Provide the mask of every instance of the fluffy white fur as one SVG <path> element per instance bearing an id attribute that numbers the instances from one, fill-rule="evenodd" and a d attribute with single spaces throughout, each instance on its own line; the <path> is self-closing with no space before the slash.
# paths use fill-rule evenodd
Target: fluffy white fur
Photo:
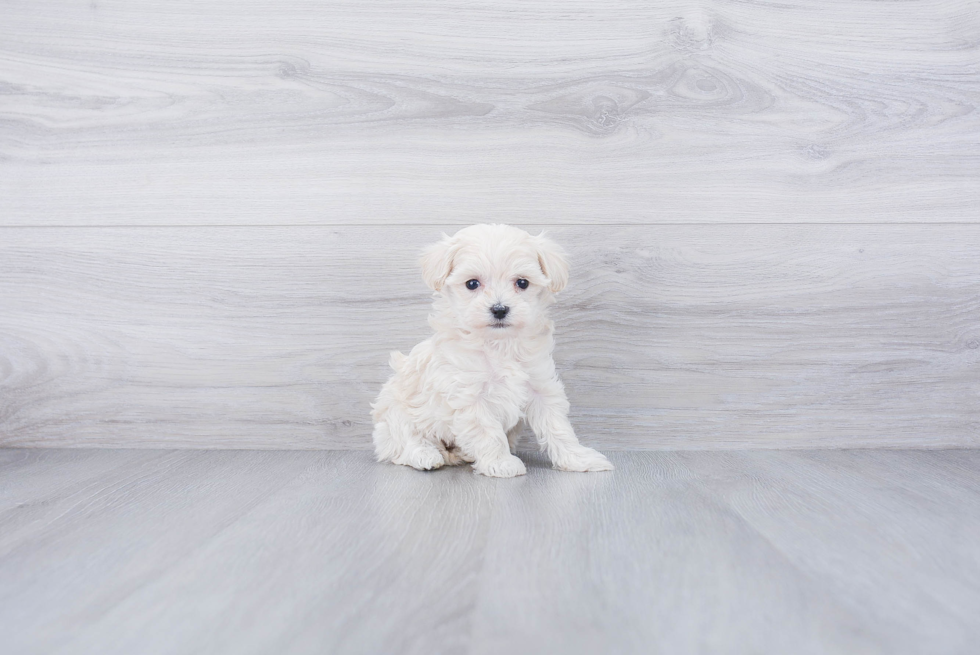
<path id="1" fill-rule="evenodd" d="M 421 262 L 424 281 L 434 292 L 434 306 L 428 321 L 436 334 L 414 347 L 409 355 L 391 352 L 390 365 L 394 371 L 373 406 L 374 444 L 378 459 L 425 470 L 468 462 L 479 475 L 511 477 L 527 473 L 524 463 L 513 454 L 521 420 L 527 422 L 557 469 L 568 471 L 608 471 L 614 468 L 602 454 L 580 444 L 567 417 L 569 404 L 553 363 L 553 324 L 546 315 L 554 295 L 568 283 L 568 264 L 561 249 L 550 240 L 507 225 L 474 225 L 444 238 L 424 251 Z M 493 308 L 509 308 L 503 319 L 495 318 Z M 466 287 L 471 279 L 480 283 L 474 291 Z M 527 280 L 527 289 L 520 288 L 517 280 Z"/>

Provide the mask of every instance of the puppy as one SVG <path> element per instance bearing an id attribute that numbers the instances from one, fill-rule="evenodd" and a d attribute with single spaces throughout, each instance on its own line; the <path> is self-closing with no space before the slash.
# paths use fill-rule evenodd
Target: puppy
<path id="1" fill-rule="evenodd" d="M 561 249 L 550 240 L 507 225 L 485 224 L 465 228 L 426 249 L 421 260 L 423 279 L 434 292 L 433 311 L 428 321 L 436 334 L 415 346 L 408 356 L 392 351 L 389 364 L 395 373 L 382 388 L 372 412 L 374 423 L 373 442 L 378 459 L 425 470 L 471 462 L 475 473 L 496 477 L 511 477 L 526 474 L 525 464 L 513 454 L 521 420 L 529 425 L 556 468 L 567 471 L 608 471 L 614 468 L 601 453 L 580 444 L 567 417 L 569 404 L 553 363 L 553 324 L 546 314 L 555 294 L 566 286 L 569 267 Z"/>

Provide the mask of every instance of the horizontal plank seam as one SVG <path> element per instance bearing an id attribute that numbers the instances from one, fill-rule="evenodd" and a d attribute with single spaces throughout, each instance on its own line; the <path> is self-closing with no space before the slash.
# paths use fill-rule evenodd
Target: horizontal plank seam
<path id="1" fill-rule="evenodd" d="M 463 223 L 320 223 L 298 224 L 244 224 L 89 224 L 81 225 L 0 225 L 0 229 L 105 229 L 214 228 L 333 228 L 337 227 L 354 228 L 394 228 L 403 229 L 421 227 L 455 227 Z M 516 223 L 523 226 L 547 228 L 606 227 L 709 226 L 731 226 L 754 225 L 785 226 L 873 226 L 906 225 L 935 226 L 980 226 L 979 221 L 938 222 L 926 221 L 910 222 L 906 221 L 898 222 L 877 221 L 869 222 L 730 222 L 721 221 L 701 222 L 609 223 Z"/>

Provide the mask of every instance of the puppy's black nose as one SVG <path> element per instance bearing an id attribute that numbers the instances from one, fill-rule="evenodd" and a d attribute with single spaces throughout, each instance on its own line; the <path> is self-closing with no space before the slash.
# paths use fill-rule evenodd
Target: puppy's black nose
<path id="1" fill-rule="evenodd" d="M 497 303 L 490 308 L 490 310 L 496 319 L 501 320 L 505 318 L 509 311 L 509 307 L 503 305 L 499 303 Z"/>

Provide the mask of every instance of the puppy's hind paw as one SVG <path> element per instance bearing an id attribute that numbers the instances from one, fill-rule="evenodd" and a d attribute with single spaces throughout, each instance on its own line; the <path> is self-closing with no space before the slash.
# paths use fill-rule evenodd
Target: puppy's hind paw
<path id="1" fill-rule="evenodd" d="M 429 448 L 422 447 L 404 451 L 398 458 L 395 458 L 392 463 L 409 466 L 418 470 L 431 470 L 440 468 L 446 463 L 440 451 L 434 447 Z"/>
<path id="2" fill-rule="evenodd" d="M 583 446 L 562 452 L 554 459 L 554 467 L 559 470 L 574 472 L 594 472 L 615 470 L 613 466 L 606 457 L 594 449 Z"/>
<path id="3" fill-rule="evenodd" d="M 507 455 L 491 461 L 478 461 L 473 466 L 475 473 L 491 477 L 510 478 L 526 474 L 526 468 L 524 464 L 518 457 L 511 455 Z"/>

